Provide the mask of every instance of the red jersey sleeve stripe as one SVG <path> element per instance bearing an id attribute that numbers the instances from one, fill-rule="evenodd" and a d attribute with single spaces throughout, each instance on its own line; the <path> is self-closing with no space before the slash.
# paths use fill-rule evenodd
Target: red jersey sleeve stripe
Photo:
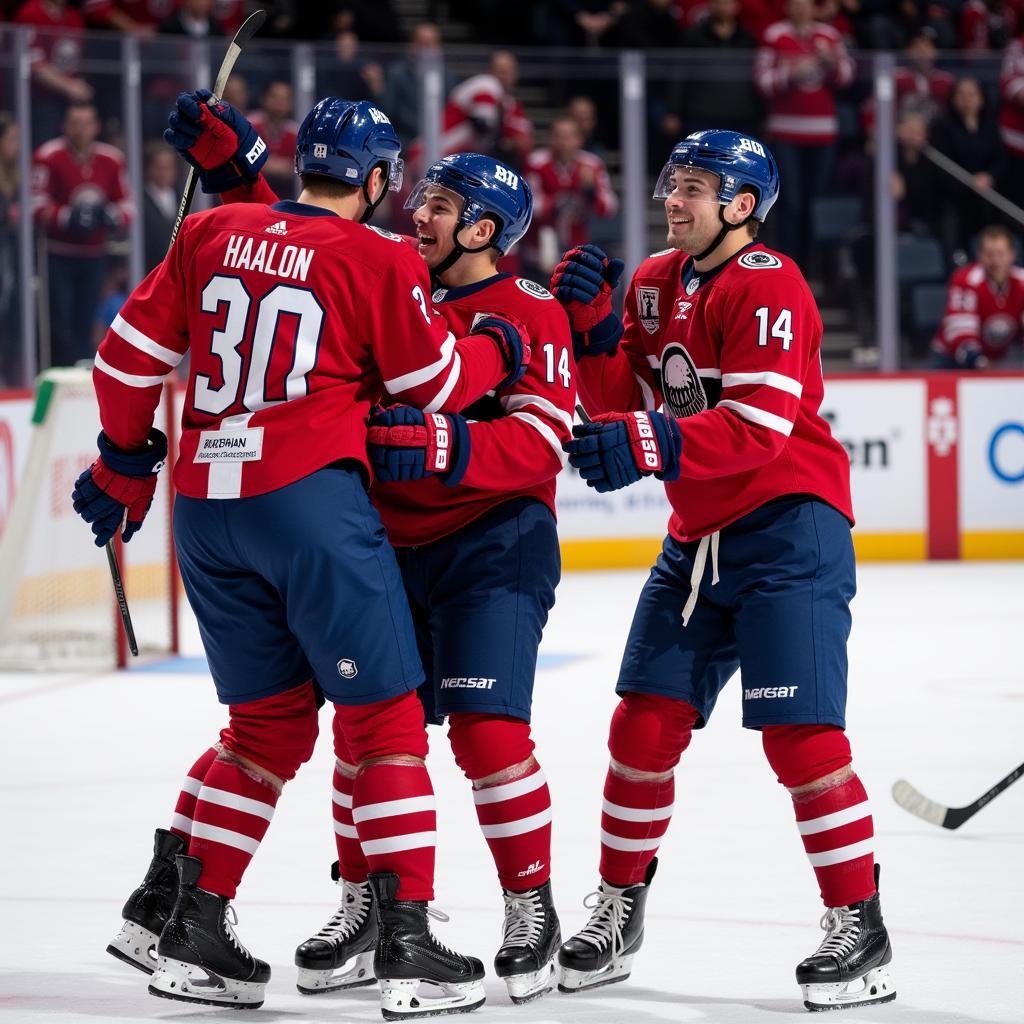
<path id="1" fill-rule="evenodd" d="M 452 367 L 445 384 L 432 400 L 423 407 L 423 411 L 427 413 L 436 412 L 442 408 L 456 385 L 461 372 L 461 356 L 456 352 L 452 361 Z"/>
<path id="2" fill-rule="evenodd" d="M 729 409 L 748 421 L 773 430 L 788 437 L 791 433 L 794 425 L 792 421 L 748 404 L 728 399 L 718 402 L 716 409 Z"/>
<path id="3" fill-rule="evenodd" d="M 142 389 L 163 384 L 166 374 L 151 376 L 145 376 L 126 373 L 110 365 L 97 353 L 94 360 L 95 368 L 123 384 L 130 387 Z"/>
<path id="4" fill-rule="evenodd" d="M 384 384 L 389 394 L 395 395 L 427 382 L 438 376 L 453 360 L 453 353 L 457 361 L 459 357 L 455 353 L 456 337 L 449 331 L 445 340 L 442 344 L 440 358 L 427 366 L 385 381 Z M 449 392 L 454 385 L 454 380 L 450 379 L 446 387 Z"/>
<path id="5" fill-rule="evenodd" d="M 517 394 L 504 397 L 500 400 L 502 406 L 508 413 L 513 413 L 527 406 L 536 406 L 552 418 L 565 426 L 566 436 L 570 436 L 573 423 L 572 415 L 564 409 L 560 409 L 550 401 L 540 396 L 529 394 Z"/>
<path id="6" fill-rule="evenodd" d="M 183 358 L 183 353 L 176 352 L 161 345 L 127 322 L 119 312 L 110 327 L 119 337 L 130 345 L 144 353 L 172 367 L 176 367 Z"/>
<path id="7" fill-rule="evenodd" d="M 561 440 L 550 425 L 534 414 L 522 411 L 511 414 L 510 418 L 528 424 L 538 432 L 551 447 L 559 460 L 561 466 L 565 466 L 568 457 L 563 450 Z"/>
<path id="8" fill-rule="evenodd" d="M 794 378 L 772 371 L 726 373 L 722 374 L 722 385 L 724 389 L 755 384 L 763 385 L 781 390 L 798 398 L 802 396 L 802 383 Z"/>

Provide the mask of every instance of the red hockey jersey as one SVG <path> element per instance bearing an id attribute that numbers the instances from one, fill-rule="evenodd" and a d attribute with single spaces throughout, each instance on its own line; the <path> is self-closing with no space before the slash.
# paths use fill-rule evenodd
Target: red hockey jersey
<path id="1" fill-rule="evenodd" d="M 755 63 L 754 81 L 757 88 L 767 99 L 769 108 L 765 132 L 772 138 L 807 145 L 821 145 L 834 142 L 838 136 L 835 90 L 844 88 L 853 82 L 855 66 L 838 32 L 831 25 L 814 22 L 806 33 L 799 32 L 790 21 L 780 21 L 766 29 Z M 827 60 L 822 59 L 818 51 L 829 54 Z"/>
<path id="2" fill-rule="evenodd" d="M 1006 48 L 1001 69 L 1000 87 L 1002 100 L 999 112 L 999 122 L 1001 138 L 1008 151 L 1016 157 L 1024 157 L 1024 38 L 1018 38 L 1009 44 Z"/>
<path id="3" fill-rule="evenodd" d="M 1005 357 L 1011 345 L 1020 342 L 1024 320 L 1024 268 L 1013 267 L 1007 281 L 1000 287 L 987 277 L 981 264 L 972 264 L 957 270 L 950 279 L 946 310 L 933 343 L 933 348 L 954 358 L 963 345 L 977 345 L 990 362 L 997 363 Z"/>
<path id="4" fill-rule="evenodd" d="M 555 228 L 561 249 L 586 244 L 590 239 L 590 217 L 611 218 L 618 212 L 618 199 L 612 187 L 604 162 L 593 153 L 581 149 L 572 163 L 566 164 L 557 161 L 551 149 L 537 149 L 527 157 L 524 169 L 534 193 L 534 226 L 550 226 Z"/>
<path id="5" fill-rule="evenodd" d="M 349 221 L 313 206 L 286 201 L 271 207 L 253 203 L 224 206 L 187 218 L 169 255 L 133 292 L 102 341 L 93 369 L 103 428 L 115 444 L 128 450 L 144 444 L 165 378 L 189 350 L 191 356 L 175 485 L 183 494 L 203 498 L 238 498 L 278 489 L 334 461 L 349 458 L 367 465 L 365 423 L 370 407 L 386 395 L 431 411 L 461 410 L 494 386 L 507 372 L 497 346 L 485 335 L 456 342 L 444 319 L 433 312 L 426 265 L 398 236 Z"/>
<path id="6" fill-rule="evenodd" d="M 455 335 L 468 332 L 474 323 L 489 313 L 509 314 L 527 324 L 534 356 L 527 372 L 515 385 L 487 397 L 464 412 L 470 420 L 471 458 L 461 484 L 449 488 L 434 476 L 410 483 L 374 484 L 371 494 L 394 546 L 423 545 L 459 530 L 500 503 L 519 497 L 533 496 L 555 510 L 555 479 L 567 460 L 561 445 L 570 439 L 576 391 L 571 335 L 565 312 L 544 287 L 520 277 L 502 274 L 478 283 L 434 292 L 434 301 Z"/>
<path id="7" fill-rule="evenodd" d="M 683 441 L 680 479 L 665 485 L 673 509 L 668 530 L 676 538 L 686 542 L 714 532 L 776 497 L 797 494 L 817 495 L 852 520 L 849 458 L 818 412 L 824 394 L 820 354 L 822 324 L 812 295 L 798 267 L 788 258 L 754 242 L 720 267 L 704 275 L 695 274 L 691 258 L 678 249 L 652 255 L 637 269 L 626 295 L 623 342 L 615 356 L 582 359 L 579 368 L 580 393 L 589 413 L 659 408 L 678 419 Z"/>

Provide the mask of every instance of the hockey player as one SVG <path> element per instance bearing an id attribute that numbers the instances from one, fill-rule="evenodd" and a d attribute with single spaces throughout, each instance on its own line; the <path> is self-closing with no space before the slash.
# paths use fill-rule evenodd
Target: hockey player
<path id="1" fill-rule="evenodd" d="M 532 196 L 526 180 L 504 164 L 482 154 L 456 154 L 434 163 L 409 195 L 418 249 L 438 286 L 431 299 L 456 334 L 497 310 L 510 312 L 525 324 L 540 356 L 521 381 L 454 415 L 427 415 L 402 404 L 375 413 L 370 430 L 370 454 L 377 478 L 371 493 L 398 556 L 428 677 L 421 692 L 430 721 L 449 719 L 449 736 L 457 762 L 471 782 L 479 821 L 494 858 L 505 902 L 504 933 L 494 965 L 516 1003 L 539 997 L 554 986 L 554 958 L 561 939 L 550 888 L 550 799 L 544 775 L 534 755 L 529 723 L 537 649 L 561 570 L 554 518 L 555 478 L 566 459 L 560 445 L 570 437 L 575 392 L 573 355 L 566 316 L 547 290 L 531 281 L 497 272 L 496 263 L 526 232 L 532 216 Z M 336 734 L 333 806 L 339 861 L 333 872 L 342 889 L 340 908 L 320 932 L 296 950 L 300 991 L 310 994 L 365 984 L 373 934 L 367 863 L 350 808 L 355 765 L 342 736 Z M 251 190 L 228 193 L 228 199 L 267 195 L 260 181 Z"/>
<path id="2" fill-rule="evenodd" d="M 189 352 L 191 358 L 175 484 L 174 535 L 184 586 L 196 615 L 220 701 L 228 705 L 230 724 L 189 772 L 169 831 L 158 830 L 150 873 L 125 905 L 125 924 L 109 951 L 150 973 L 152 994 L 186 1001 L 243 1007 L 261 1006 L 271 968 L 241 946 L 229 902 L 270 823 L 281 789 L 313 751 L 319 691 L 335 704 L 335 733 L 343 738 L 356 772 L 350 800 L 375 891 L 379 934 L 375 964 L 385 1016 L 409 1014 L 422 979 L 445 994 L 413 1015 L 469 1011 L 483 1002 L 482 963 L 441 947 L 429 932 L 436 823 L 421 706 L 414 692 L 424 677 L 396 559 L 367 495 L 366 416 L 384 396 L 442 414 L 520 378 L 528 358 L 527 334 L 509 318 L 487 316 L 458 342 L 429 305 L 429 279 L 421 260 L 395 237 L 363 225 L 400 175 L 399 142 L 387 118 L 370 103 L 327 98 L 308 114 L 299 132 L 296 166 L 303 187 L 298 202 L 222 207 L 188 218 L 168 256 L 131 295 L 100 347 L 94 374 L 101 413 L 100 457 L 76 483 L 75 507 L 104 544 L 127 518 L 125 541 L 142 525 L 168 443 L 151 425 L 165 375 Z M 221 110 L 194 96 L 196 119 L 228 127 L 243 156 L 259 150 Z M 243 186 L 258 166 L 222 168 L 218 184 Z M 207 152 L 230 139 L 210 131 Z"/>
<path id="3" fill-rule="evenodd" d="M 806 1007 L 816 1010 L 887 1001 L 896 996 L 887 967 L 892 954 L 880 910 L 869 807 L 844 734 L 849 607 L 855 588 L 848 458 L 818 413 L 823 394 L 820 352 L 822 325 L 813 297 L 795 263 L 755 242 L 757 231 L 780 192 L 775 160 L 760 141 L 731 131 L 713 130 L 692 134 L 675 147 L 653 193 L 665 203 L 669 248 L 644 260 L 629 283 L 623 324 L 611 310 L 611 296 L 623 267 L 595 247 L 569 250 L 553 276 L 553 291 L 566 306 L 578 338 L 580 392 L 594 422 L 575 427 L 569 460 L 598 491 L 612 491 L 650 475 L 665 481 L 672 512 L 664 548 L 640 596 L 619 673 L 620 704 L 612 717 L 601 829 L 601 879 L 588 925 L 561 948 L 562 990 L 574 992 L 626 978 L 643 938 L 643 919 L 659 846 L 673 810 L 674 768 L 729 678 L 743 666 L 743 726 L 759 730 L 769 765 L 792 796 L 797 825 L 826 906 L 826 938 L 796 969 Z"/>

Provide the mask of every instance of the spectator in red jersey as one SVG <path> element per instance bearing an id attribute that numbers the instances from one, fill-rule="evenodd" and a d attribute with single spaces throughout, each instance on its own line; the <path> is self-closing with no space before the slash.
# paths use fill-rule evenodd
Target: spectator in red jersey
<path id="1" fill-rule="evenodd" d="M 161 34 L 182 35 L 196 39 L 224 37 L 225 31 L 214 15 L 215 0 L 180 0 L 177 11 L 159 23 L 158 30 Z"/>
<path id="2" fill-rule="evenodd" d="M 933 367 L 941 369 L 981 369 L 1004 360 L 1011 346 L 1021 344 L 1024 309 L 1024 269 L 1014 265 L 1016 257 L 1013 237 L 1008 229 L 1000 224 L 983 229 L 979 241 L 978 262 L 958 269 L 950 280 L 946 311 L 932 345 Z"/>
<path id="3" fill-rule="evenodd" d="M 976 78 L 965 77 L 956 81 L 946 114 L 933 123 L 930 130 L 932 144 L 971 174 L 976 185 L 992 189 L 1004 174 L 1005 157 L 995 118 L 987 112 L 984 91 Z M 949 177 L 946 192 L 949 198 L 947 206 L 954 222 L 951 242 L 953 247 L 965 249 L 969 241 L 991 218 L 991 208 L 987 202 Z"/>
<path id="4" fill-rule="evenodd" d="M 605 165 L 600 158 L 582 148 L 583 137 L 577 122 L 567 114 L 556 118 L 551 125 L 548 148 L 535 150 L 526 161 L 525 172 L 533 191 L 534 222 L 539 228 L 539 246 L 524 251 L 524 258 L 531 259 L 546 280 L 565 250 L 588 243 L 591 239 L 592 218 L 612 218 L 618 210 L 618 199 L 612 188 Z"/>
<path id="5" fill-rule="evenodd" d="M 84 0 L 82 6 L 88 25 L 92 27 L 118 31 L 127 34 L 141 36 L 149 36 L 156 33 L 158 25 L 166 18 L 173 14 L 177 0 Z"/>
<path id="6" fill-rule="evenodd" d="M 269 155 L 263 170 L 264 175 L 278 196 L 284 199 L 293 198 L 295 177 L 294 168 L 296 140 L 298 126 L 293 119 L 293 93 L 291 85 L 283 81 L 271 81 L 264 91 L 259 110 L 249 115 L 250 122 L 266 143 Z"/>
<path id="7" fill-rule="evenodd" d="M 962 49 L 968 52 L 1002 51 L 1017 33 L 1021 25 L 1021 2 L 1009 3 L 999 0 L 967 0 L 961 8 L 959 22 L 959 42 Z"/>
<path id="8" fill-rule="evenodd" d="M 935 67 L 938 56 L 935 30 L 925 27 L 913 37 L 904 52 L 904 63 L 895 70 L 896 103 L 901 104 L 910 97 L 915 97 L 930 119 L 946 108 L 955 80 L 954 75 Z"/>
<path id="9" fill-rule="evenodd" d="M 68 365 L 94 354 L 91 327 L 106 271 L 106 246 L 110 233 L 124 230 L 132 216 L 133 205 L 122 152 L 97 141 L 101 124 L 94 106 L 87 104 L 73 104 L 66 112 L 63 135 L 41 145 L 34 155 L 32 190 L 35 221 L 46 230 L 50 305 L 51 364 Z"/>
<path id="10" fill-rule="evenodd" d="M 836 29 L 814 20 L 814 0 L 787 0 L 787 18 L 768 27 L 755 63 L 755 85 L 769 103 L 766 128 L 779 169 L 780 179 L 787 183 L 780 196 L 781 215 L 778 245 L 799 263 L 805 259 L 805 239 L 809 237 L 809 214 L 814 200 L 829 188 L 835 158 L 838 129 L 835 92 L 853 82 L 855 67 Z"/>
<path id="11" fill-rule="evenodd" d="M 30 33 L 29 44 L 33 90 L 33 126 L 38 138 L 52 137 L 59 130 L 67 102 L 87 102 L 93 98 L 93 87 L 80 75 L 84 22 L 81 14 L 64 0 L 30 0 L 19 8 L 14 18 L 15 24 L 35 27 L 40 30 Z"/>

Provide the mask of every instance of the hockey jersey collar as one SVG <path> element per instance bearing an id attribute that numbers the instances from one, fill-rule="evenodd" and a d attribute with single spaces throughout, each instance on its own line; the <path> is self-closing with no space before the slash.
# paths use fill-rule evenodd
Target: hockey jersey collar
<path id="1" fill-rule="evenodd" d="M 283 200 L 273 204 L 270 208 L 277 212 L 298 216 L 311 217 L 317 216 L 336 217 L 337 215 L 331 211 L 323 208 L 291 200 Z"/>
<path id="2" fill-rule="evenodd" d="M 753 247 L 759 244 L 756 238 L 718 265 L 710 270 L 700 273 L 696 272 L 692 256 L 684 262 L 681 274 L 681 280 L 685 294 L 689 296 L 693 295 L 698 288 L 712 280 L 717 276 L 735 259 Z"/>
<path id="3" fill-rule="evenodd" d="M 449 289 L 439 288 L 433 293 L 433 301 L 439 303 L 447 302 L 465 297 L 513 276 L 507 273 L 498 273 L 490 277 L 477 282 Z"/>

